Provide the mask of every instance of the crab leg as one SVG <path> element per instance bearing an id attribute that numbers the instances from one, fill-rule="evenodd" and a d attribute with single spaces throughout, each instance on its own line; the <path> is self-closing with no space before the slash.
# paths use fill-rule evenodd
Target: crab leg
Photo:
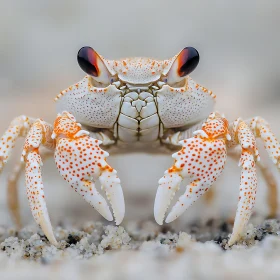
<path id="1" fill-rule="evenodd" d="M 88 132 L 81 129 L 80 125 L 76 121 L 72 114 L 64 112 L 56 118 L 54 128 L 54 132 L 52 136 L 56 141 L 55 161 L 60 174 L 71 186 L 77 192 L 99 212 L 107 220 L 112 221 L 113 217 L 106 201 L 98 191 L 95 186 L 95 182 L 99 179 L 101 185 L 105 190 L 108 199 L 111 204 L 116 224 L 120 224 L 123 220 L 125 209 L 123 193 L 117 173 L 112 167 L 107 164 L 106 159 L 109 154 L 98 147 L 102 142 L 96 139 L 90 137 Z"/>
<path id="2" fill-rule="evenodd" d="M 273 162 L 278 168 L 280 171 L 280 144 L 279 142 L 271 130 L 270 126 L 269 125 L 263 118 L 259 117 L 255 117 L 245 122 L 250 126 L 250 127 L 255 136 L 256 137 L 260 137 L 264 144 L 264 146 L 269 156 Z"/>
<path id="3" fill-rule="evenodd" d="M 280 144 L 279 142 L 273 133 L 269 125 L 263 118 L 259 117 L 255 117 L 246 121 L 246 122 L 250 127 L 256 137 L 260 138 L 263 142 L 266 150 L 270 158 L 273 162 L 278 168 L 280 171 Z M 270 208 L 270 217 L 275 217 L 277 212 L 277 186 L 276 181 L 273 175 L 269 169 L 263 164 L 259 164 L 259 166 L 263 175 L 266 180 L 269 187 L 269 193 L 268 200 Z"/>
<path id="4" fill-rule="evenodd" d="M 48 212 L 45 200 L 44 189 L 42 179 L 42 174 L 41 169 L 42 163 L 41 158 L 37 151 L 35 150 L 27 154 L 26 161 L 26 180 L 27 194 L 32 214 L 35 220 L 41 227 L 44 233 L 52 244 L 57 245 L 57 242 L 55 237 L 53 231 Z"/>
<path id="5" fill-rule="evenodd" d="M 22 162 L 18 162 L 15 166 L 12 172 L 9 174 L 7 182 L 7 201 L 9 210 L 12 217 L 17 227 L 17 228 L 21 228 L 21 224 L 20 211 L 18 196 L 18 181 L 22 173 L 25 168 L 24 164 Z M 41 151 L 40 150 L 40 155 L 43 161 L 48 157 L 54 154 L 49 150 L 45 149 Z"/>
<path id="6" fill-rule="evenodd" d="M 27 117 L 23 115 L 18 117 L 13 120 L 8 128 L 5 132 L 0 141 L 0 170 L 1 172 L 4 166 L 7 162 L 15 145 L 16 140 L 20 137 L 25 137 L 35 119 Z"/>
<path id="7" fill-rule="evenodd" d="M 278 205 L 277 200 L 278 196 L 277 183 L 276 179 L 274 175 L 271 171 L 266 165 L 263 161 L 257 161 L 257 167 L 259 168 L 263 178 L 265 180 L 268 190 L 267 198 L 267 202 L 269 210 L 268 218 L 275 218 L 277 214 Z M 237 150 L 233 150 L 228 153 L 228 157 L 229 156 L 235 160 L 239 160 L 240 156 L 237 152 Z"/>
<path id="8" fill-rule="evenodd" d="M 252 213 L 252 210 L 254 206 L 255 202 L 257 186 L 257 181 L 256 166 L 253 154 L 245 150 L 246 151 L 242 151 L 240 162 L 240 164 L 242 167 L 241 175 L 240 179 L 239 198 L 238 206 L 234 222 L 233 232 L 232 233 L 228 243 L 230 246 L 240 239 L 244 229 L 248 222 Z"/>
<path id="9" fill-rule="evenodd" d="M 271 171 L 266 165 L 261 162 L 257 162 L 257 166 L 259 167 L 263 177 L 265 179 L 268 189 L 267 202 L 269 209 L 269 211 L 268 218 L 273 219 L 275 219 L 277 215 L 278 205 L 278 188 L 276 179 L 274 175 Z"/>
<path id="10" fill-rule="evenodd" d="M 231 131 L 232 139 L 228 144 L 229 148 L 239 143 L 242 149 L 240 160 L 238 165 L 242 167 L 240 180 L 239 199 L 238 206 L 235 218 L 234 224 L 233 231 L 230 238 L 228 242 L 229 246 L 233 245 L 237 241 L 239 240 L 242 234 L 244 229 L 248 222 L 252 212 L 255 202 L 257 186 L 256 161 L 260 160 L 258 151 L 256 145 L 256 140 L 254 135 L 246 123 L 240 119 L 237 119 L 231 127 Z"/>
<path id="11" fill-rule="evenodd" d="M 280 144 L 272 132 L 267 122 L 261 118 L 257 117 L 247 121 L 248 125 L 239 119 L 233 123 L 232 130 L 233 134 L 237 135 L 239 144 L 241 145 L 242 151 L 240 162 L 240 165 L 243 167 L 241 177 L 239 202 L 234 225 L 233 232 L 228 243 L 230 245 L 234 244 L 239 238 L 250 217 L 254 205 L 257 185 L 256 169 L 254 155 L 259 160 L 255 137 L 260 137 L 263 141 L 266 149 L 270 157 L 275 165 L 280 169 Z M 228 144 L 232 147 L 232 142 Z"/>
<path id="12" fill-rule="evenodd" d="M 50 149 L 54 149 L 55 143 L 51 138 L 52 127 L 44 121 L 36 120 L 32 126 L 26 138 L 22 154 L 22 161 L 24 160 L 26 164 L 25 169 L 25 179 L 28 199 L 32 214 L 35 220 L 41 227 L 44 233 L 52 244 L 57 245 L 57 242 L 54 235 L 46 205 L 42 177 L 42 170 L 41 172 L 42 161 L 41 157 L 39 153 L 39 147 L 42 145 Z"/>

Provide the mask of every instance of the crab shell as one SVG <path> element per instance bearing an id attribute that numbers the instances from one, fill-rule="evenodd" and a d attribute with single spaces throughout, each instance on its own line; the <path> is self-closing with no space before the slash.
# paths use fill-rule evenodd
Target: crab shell
<path id="1" fill-rule="evenodd" d="M 215 97 L 211 92 L 197 84 L 187 75 L 180 76 L 178 69 L 182 59 L 183 51 L 168 60 L 158 60 L 147 58 L 128 58 L 120 60 L 107 60 L 94 51 L 93 56 L 96 67 L 94 74 L 85 76 L 82 80 L 63 91 L 56 97 L 58 113 L 65 111 L 72 113 L 79 122 L 90 130 L 99 129 L 105 129 L 111 131 L 115 140 L 120 140 L 124 142 L 144 142 L 155 141 L 162 138 L 166 130 L 170 128 L 184 129 L 205 119 L 213 109 Z"/>

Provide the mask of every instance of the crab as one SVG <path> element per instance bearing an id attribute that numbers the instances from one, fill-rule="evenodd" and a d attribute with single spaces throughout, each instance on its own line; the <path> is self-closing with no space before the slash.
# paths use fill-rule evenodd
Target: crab
<path id="1" fill-rule="evenodd" d="M 77 57 L 79 66 L 87 74 L 82 80 L 59 93 L 55 98 L 58 114 L 53 125 L 42 120 L 21 115 L 13 120 L 1 139 L 0 146 L 0 170 L 6 165 L 18 137 L 25 137 L 21 160 L 23 164 L 18 164 L 9 180 L 8 199 L 10 209 L 17 224 L 20 225 L 16 184 L 21 170 L 25 167 L 25 178 L 28 200 L 34 219 L 40 226 L 50 242 L 54 245 L 58 245 L 50 220 L 45 200 L 41 166 L 44 158 L 53 155 L 58 171 L 65 181 L 106 219 L 110 221 L 115 220 L 116 226 L 122 222 L 125 212 L 124 196 L 116 170 L 107 163 L 108 151 L 123 152 L 139 150 L 149 152 L 153 151 L 168 152 L 174 150 L 180 150 L 173 154 L 174 164 L 167 170 L 159 181 L 154 204 L 154 216 L 157 224 L 169 223 L 178 218 L 201 196 L 206 193 L 223 172 L 225 165 L 228 151 L 240 158 L 239 163 L 241 170 L 239 200 L 232 233 L 227 244 L 231 246 L 240 239 L 250 217 L 255 201 L 257 186 L 256 165 L 260 159 L 256 143 L 257 137 L 262 139 L 265 149 L 275 165 L 280 169 L 280 145 L 266 121 L 260 117 L 254 117 L 248 120 L 237 119 L 230 123 L 224 116 L 214 111 L 215 96 L 212 92 L 193 81 L 189 75 L 199 63 L 199 53 L 195 48 L 187 47 L 170 59 L 164 61 L 147 58 L 129 58 L 118 60 L 107 60 L 90 47 L 84 47 L 79 50 Z M 165 219 L 166 213 L 173 198 L 185 178 L 189 178 L 190 182 Z M 94 185 L 98 179 L 111 205 L 113 215 L 107 202 Z M 263 166 L 262 170 L 270 185 L 274 185 L 267 169 Z"/>

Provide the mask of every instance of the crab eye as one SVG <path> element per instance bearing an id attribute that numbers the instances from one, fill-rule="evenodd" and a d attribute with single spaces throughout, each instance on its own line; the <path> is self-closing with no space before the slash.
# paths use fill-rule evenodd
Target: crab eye
<path id="1" fill-rule="evenodd" d="M 177 59 L 178 59 L 178 69 L 177 69 L 179 77 L 183 77 L 191 73 L 197 66 L 199 62 L 199 54 L 197 50 L 195 48 L 191 47 L 187 47 L 182 50 Z"/>
<path id="2" fill-rule="evenodd" d="M 80 49 L 77 56 L 78 63 L 82 70 L 93 77 L 98 82 L 106 84 L 110 84 L 111 79 L 111 75 L 109 71 L 101 58 L 96 51 L 91 48 L 92 47 L 85 46 Z"/>
<path id="3" fill-rule="evenodd" d="M 97 59 L 97 53 L 90 47 L 82 47 L 79 51 L 77 57 L 78 63 L 82 70 L 88 74 L 93 76 L 96 77 L 98 76 L 99 68 L 98 70 Z"/>
<path id="4" fill-rule="evenodd" d="M 197 66 L 199 62 L 199 54 L 197 50 L 195 48 L 191 47 L 186 47 L 180 52 L 174 61 L 166 76 L 167 80 L 169 84 L 173 85 L 181 81 L 184 77 L 192 72 Z"/>

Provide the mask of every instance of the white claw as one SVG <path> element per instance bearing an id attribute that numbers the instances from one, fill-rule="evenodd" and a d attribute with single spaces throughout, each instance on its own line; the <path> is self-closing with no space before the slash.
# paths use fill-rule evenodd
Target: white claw
<path id="1" fill-rule="evenodd" d="M 77 184 L 79 185 L 76 190 L 79 194 L 83 196 L 84 199 L 94 207 L 96 211 L 98 211 L 103 217 L 109 221 L 113 221 L 113 217 L 109 207 L 106 200 L 105 199 L 98 191 L 94 183 L 90 181 L 81 181 Z M 87 190 L 86 192 L 84 191 Z"/>
<path id="2" fill-rule="evenodd" d="M 102 188 L 105 188 L 106 194 L 109 201 L 111 205 L 113 210 L 113 214 L 115 219 L 116 225 L 119 225 L 122 221 L 124 217 L 125 211 L 125 206 L 123 192 L 120 184 L 120 180 L 117 176 L 116 173 L 118 173 L 114 170 L 111 172 L 105 169 L 99 178 Z"/>
<path id="3" fill-rule="evenodd" d="M 90 202 L 90 203 L 103 217 L 109 221 L 113 221 L 113 217 L 109 207 L 104 197 L 95 190 L 95 193 L 90 199 L 86 200 Z"/>
<path id="4" fill-rule="evenodd" d="M 159 186 L 157 190 L 154 207 L 154 215 L 156 222 L 160 225 L 162 225 L 166 211 L 167 211 L 171 201 L 179 187 L 182 180 L 182 177 L 176 173 L 170 174 L 166 173 L 159 181 Z"/>
<path id="5" fill-rule="evenodd" d="M 52 227 L 49 217 L 41 217 L 38 219 L 38 223 L 41 227 L 44 233 L 47 237 L 51 244 L 55 245 L 53 246 L 58 246 L 58 243 L 55 237 Z"/>
<path id="6" fill-rule="evenodd" d="M 177 202 L 173 207 L 172 209 L 166 218 L 165 222 L 168 223 L 172 222 L 184 213 L 193 202 L 193 200 L 186 197 L 186 194 L 185 194 L 181 196 Z"/>

